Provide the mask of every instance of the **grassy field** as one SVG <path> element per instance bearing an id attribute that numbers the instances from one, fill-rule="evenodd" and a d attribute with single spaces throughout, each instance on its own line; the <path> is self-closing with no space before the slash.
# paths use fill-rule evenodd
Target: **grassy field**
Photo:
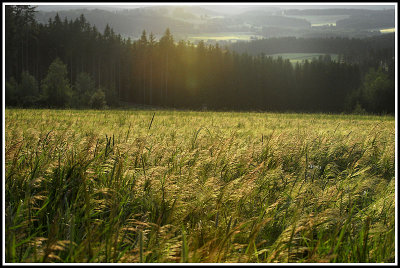
<path id="1" fill-rule="evenodd" d="M 380 29 L 380 32 L 383 33 L 394 33 L 395 32 L 395 28 L 386 28 L 384 29 Z"/>
<path id="2" fill-rule="evenodd" d="M 350 17 L 347 15 L 310 15 L 308 16 L 287 16 L 289 17 L 301 19 L 304 19 L 310 22 L 311 24 L 311 26 L 320 26 L 329 25 L 336 26 L 336 21 L 348 18 Z"/>
<path id="3" fill-rule="evenodd" d="M 6 262 L 263 262 L 395 262 L 395 117 L 344 115 L 209 112 L 155 110 L 105 111 L 83 110 L 37 110 L 5 109 L 5 250 Z"/>
<path id="4" fill-rule="evenodd" d="M 282 57 L 282 59 L 289 59 L 289 60 L 292 64 L 301 63 L 306 60 L 313 61 L 311 60 L 316 59 L 320 56 L 324 57 L 323 56 L 326 54 L 316 53 L 281 53 L 277 54 L 272 54 L 267 56 L 272 56 L 273 58 Z M 337 61 L 338 59 L 338 55 L 336 54 L 330 54 L 331 58 L 333 61 Z"/>
<path id="5" fill-rule="evenodd" d="M 241 33 L 240 32 L 234 33 L 230 32 L 228 33 L 212 33 L 206 34 L 208 33 L 193 35 L 187 35 L 186 34 L 185 39 L 189 40 L 192 42 L 203 40 L 204 41 L 210 40 L 219 41 L 239 41 L 237 40 L 244 41 L 249 41 L 253 39 L 251 38 L 263 38 L 263 36 L 258 35 L 254 33 L 245 32 Z"/>

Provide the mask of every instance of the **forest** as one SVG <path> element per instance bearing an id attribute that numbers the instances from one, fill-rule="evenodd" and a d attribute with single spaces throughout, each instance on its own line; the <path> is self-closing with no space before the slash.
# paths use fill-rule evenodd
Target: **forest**
<path id="1" fill-rule="evenodd" d="M 74 20 L 62 19 L 58 14 L 46 24 L 38 23 L 34 18 L 35 6 L 9 6 L 5 7 L 6 103 L 7 107 L 101 108 L 110 107 L 123 107 L 137 104 L 181 109 L 244 110 L 345 113 L 355 112 L 380 114 L 385 113 L 393 114 L 395 109 L 394 46 L 381 46 L 379 41 L 366 39 L 359 40 L 342 38 L 334 40 L 305 40 L 277 38 L 276 44 L 292 45 L 299 42 L 321 44 L 327 53 L 332 44 L 342 48 L 351 43 L 350 49 L 339 51 L 340 61 L 332 61 L 328 55 L 311 61 L 293 65 L 288 60 L 274 59 L 263 53 L 238 52 L 231 48 L 218 45 L 209 45 L 201 41 L 196 44 L 183 40 L 176 42 L 168 27 L 159 41 L 144 29 L 139 41 L 124 38 L 107 25 L 101 33 L 82 16 Z M 248 46 L 261 42 L 274 42 L 266 40 L 248 42 Z"/>

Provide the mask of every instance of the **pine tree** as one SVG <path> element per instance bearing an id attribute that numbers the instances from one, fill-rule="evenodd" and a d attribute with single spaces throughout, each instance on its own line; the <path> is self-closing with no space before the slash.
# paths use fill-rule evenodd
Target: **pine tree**
<path id="1" fill-rule="evenodd" d="M 174 46 L 173 39 L 173 38 L 170 32 L 169 28 L 167 28 L 159 43 L 160 44 L 160 48 L 165 57 L 164 68 L 164 104 L 168 104 L 168 85 L 169 65 L 169 58 L 172 51 L 171 51 Z"/>

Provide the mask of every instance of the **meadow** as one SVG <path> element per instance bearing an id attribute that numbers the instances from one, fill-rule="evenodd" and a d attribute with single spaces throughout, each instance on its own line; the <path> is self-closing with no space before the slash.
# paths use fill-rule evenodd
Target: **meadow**
<path id="1" fill-rule="evenodd" d="M 302 16 L 298 15 L 300 16 L 286 16 L 289 17 L 301 19 L 304 19 L 310 22 L 311 24 L 311 26 L 322 26 L 329 25 L 336 26 L 336 22 L 339 20 L 345 19 L 349 18 L 349 15 L 314 15 Z"/>
<path id="2" fill-rule="evenodd" d="M 220 263 L 357 262 L 395 262 L 395 120 L 393 116 L 310 114 L 155 110 L 57 110 L 13 109 L 5 108 L 5 205 L 5 262 L 108 262 L 131 263 L 136 262 L 167 263 L 171 262 Z"/>
<path id="3" fill-rule="evenodd" d="M 386 28 L 384 29 L 383 29 L 378 30 L 382 33 L 394 33 L 395 32 L 395 28 Z"/>
<path id="4" fill-rule="evenodd" d="M 185 39 L 186 39 L 192 42 L 196 42 L 201 40 L 206 41 L 210 40 L 217 41 L 228 41 L 235 42 L 240 40 L 241 41 L 249 41 L 253 39 L 261 39 L 264 37 L 251 32 L 228 32 L 226 33 L 206 33 L 193 35 L 187 34 L 189 35 L 185 35 Z"/>

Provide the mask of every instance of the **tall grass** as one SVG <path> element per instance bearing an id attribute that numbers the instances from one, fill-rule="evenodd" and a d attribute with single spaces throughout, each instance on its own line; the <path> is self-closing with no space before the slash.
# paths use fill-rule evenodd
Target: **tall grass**
<path id="1" fill-rule="evenodd" d="M 5 134 L 5 239 L 6 262 L 247 262 L 395 262 L 395 129 L 393 117 L 337 115 L 163 111 L 26 110 L 6 109 Z"/>

